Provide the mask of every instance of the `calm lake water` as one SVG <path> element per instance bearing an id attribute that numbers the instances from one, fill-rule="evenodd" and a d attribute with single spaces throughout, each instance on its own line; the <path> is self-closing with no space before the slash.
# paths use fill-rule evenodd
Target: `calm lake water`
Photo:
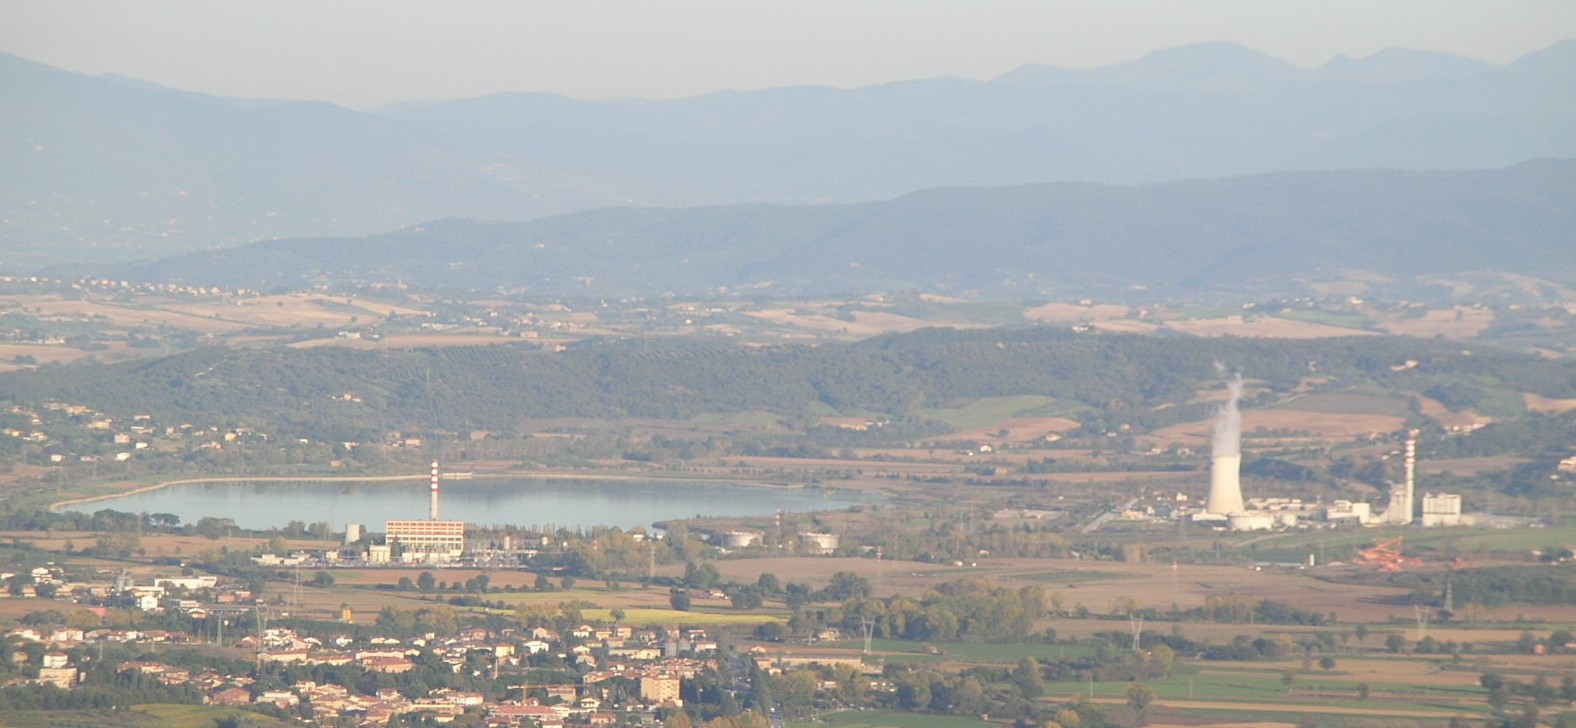
<path id="1" fill-rule="evenodd" d="M 861 493 L 675 481 L 627 481 L 547 479 L 481 479 L 444 482 L 439 515 L 444 519 L 480 524 L 548 525 L 575 528 L 601 525 L 628 528 L 676 518 L 762 515 L 774 513 L 839 510 L 855 504 L 880 502 L 879 498 Z M 347 523 L 359 523 L 380 531 L 385 520 L 424 519 L 428 516 L 428 483 L 421 481 L 386 483 L 310 482 L 179 484 L 143 493 L 70 506 L 66 510 L 90 513 L 100 510 L 175 514 L 187 525 L 207 516 L 232 519 L 243 528 L 281 527 L 294 520 L 309 523 L 327 521 L 340 530 Z"/>

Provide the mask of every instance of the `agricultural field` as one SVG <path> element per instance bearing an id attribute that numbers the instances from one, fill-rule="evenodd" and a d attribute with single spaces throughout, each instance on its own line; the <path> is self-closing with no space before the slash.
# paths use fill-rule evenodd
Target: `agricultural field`
<path id="1" fill-rule="evenodd" d="M 847 711 L 822 715 L 814 722 L 800 721 L 786 721 L 787 728 L 812 728 L 816 726 L 830 726 L 834 728 L 981 728 L 988 724 L 974 717 L 917 714 L 888 711 Z"/>
<path id="2" fill-rule="evenodd" d="M 161 704 L 150 704 L 112 710 L 70 710 L 62 711 L 16 710 L 0 716 L 0 726 L 7 728 L 93 728 L 99 726 L 123 726 L 127 728 L 212 728 L 222 720 L 234 718 L 242 721 L 241 725 L 259 728 L 294 725 L 290 722 L 252 712 L 216 706 Z"/>
<path id="3" fill-rule="evenodd" d="M 947 435 L 946 439 L 967 440 L 974 439 L 999 441 L 1011 443 L 1027 443 L 1041 439 L 1050 434 L 1063 432 L 1077 428 L 1078 422 L 1063 416 L 1056 416 L 1074 408 L 1048 397 L 1030 396 L 980 398 L 959 407 L 941 407 L 920 409 L 916 413 L 919 417 L 944 422 L 958 431 Z M 1006 437 L 1000 434 L 1000 430 L 1008 430 Z"/>
<path id="4" fill-rule="evenodd" d="M 1236 314 L 1214 319 L 1199 319 L 1193 318 L 1169 320 L 1164 323 L 1165 328 L 1192 335 L 1206 337 L 1232 336 L 1237 337 L 1295 339 L 1315 339 L 1342 336 L 1375 335 L 1373 332 L 1313 322 L 1265 316 L 1246 317 Z"/>
<path id="5" fill-rule="evenodd" d="M 1389 333 L 1424 338 L 1439 336 L 1452 339 L 1470 339 L 1481 334 L 1494 323 L 1495 313 L 1490 309 L 1479 307 L 1454 306 L 1449 308 L 1426 311 L 1420 317 L 1386 317 L 1379 325 Z"/>

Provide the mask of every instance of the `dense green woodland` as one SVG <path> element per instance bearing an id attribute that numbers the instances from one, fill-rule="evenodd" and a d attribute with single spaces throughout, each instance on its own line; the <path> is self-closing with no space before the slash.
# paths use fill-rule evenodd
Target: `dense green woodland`
<path id="1" fill-rule="evenodd" d="M 0 375 L 0 400 L 35 408 L 52 401 L 86 405 L 120 418 L 147 413 L 164 422 L 245 425 L 286 436 L 334 441 L 379 439 L 389 432 L 529 431 L 532 421 L 550 418 L 688 418 L 707 413 L 765 411 L 805 425 L 811 417 L 834 413 L 904 418 L 920 407 L 956 406 L 984 396 L 1037 395 L 1058 399 L 1058 413 L 1068 413 L 1093 427 L 1126 422 L 1140 429 L 1199 416 L 1198 406 L 1155 410 L 1159 405 L 1187 403 L 1200 388 L 1219 387 L 1218 361 L 1277 392 L 1286 392 L 1310 374 L 1331 378 L 1325 389 L 1361 387 L 1399 394 L 1452 387 L 1459 407 L 1487 404 L 1507 393 L 1529 392 L 1556 398 L 1576 398 L 1576 364 L 1480 348 L 1469 354 L 1451 342 L 1390 337 L 1355 337 L 1309 341 L 1082 334 L 1047 328 L 965 331 L 938 329 L 876 338 L 850 345 L 747 347 L 692 341 L 592 341 L 556 354 L 511 345 L 368 352 L 335 347 L 307 349 L 206 349 L 150 361 L 114 364 L 87 363 Z M 1391 368 L 1409 359 L 1419 363 L 1400 372 Z"/>

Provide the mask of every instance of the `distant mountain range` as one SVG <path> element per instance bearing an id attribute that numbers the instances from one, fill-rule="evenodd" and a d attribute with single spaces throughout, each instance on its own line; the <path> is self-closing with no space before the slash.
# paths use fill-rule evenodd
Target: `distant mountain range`
<path id="1" fill-rule="evenodd" d="M 1497 170 L 1437 172 L 1381 171 L 1302 172 L 1136 186 L 1066 183 L 998 188 L 951 188 L 917 192 L 887 202 L 838 205 L 743 205 L 677 209 L 610 208 L 522 222 L 484 222 L 450 219 L 366 237 L 267 241 L 237 248 L 89 269 L 112 278 L 260 288 L 334 282 L 387 282 L 448 289 L 508 290 L 557 295 L 619 296 L 757 291 L 769 295 L 828 295 L 912 290 L 992 297 L 1036 297 L 1079 293 L 1160 299 L 1215 293 L 1237 298 L 1380 288 L 1401 296 L 1440 297 L 1450 290 L 1425 278 L 1490 272 L 1576 288 L 1576 160 L 1545 160 Z"/>
<path id="2" fill-rule="evenodd" d="M 540 94 L 510 94 L 456 101 L 397 105 L 366 114 L 321 103 L 225 99 L 177 91 L 123 78 L 83 76 L 0 55 L 0 271 L 30 270 L 49 263 L 147 258 L 279 237 L 361 235 L 448 217 L 519 220 L 610 206 L 685 206 L 751 203 L 797 204 L 881 200 L 932 187 L 1017 185 L 1064 181 L 1130 184 L 1275 172 L 1370 168 L 1425 169 L 1493 168 L 1536 158 L 1576 156 L 1576 45 L 1573 40 L 1499 67 L 1440 54 L 1395 50 L 1306 71 L 1237 46 L 1213 44 L 1162 51 L 1133 62 L 1089 70 L 1025 67 L 988 81 L 930 79 L 850 90 L 788 88 L 661 101 L 629 99 L 586 101 Z"/>

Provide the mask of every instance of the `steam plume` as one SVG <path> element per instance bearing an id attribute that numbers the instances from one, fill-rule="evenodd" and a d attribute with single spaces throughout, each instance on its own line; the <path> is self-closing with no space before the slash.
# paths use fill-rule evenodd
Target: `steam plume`
<path id="1" fill-rule="evenodd" d="M 1213 428 L 1212 454 L 1216 457 L 1231 455 L 1240 455 L 1241 415 L 1238 406 L 1242 391 L 1242 380 L 1239 374 L 1232 376 L 1227 382 L 1229 396 L 1227 402 L 1219 409 Z M 1217 362 L 1215 366 L 1218 372 L 1224 373 L 1224 367 Z"/>

